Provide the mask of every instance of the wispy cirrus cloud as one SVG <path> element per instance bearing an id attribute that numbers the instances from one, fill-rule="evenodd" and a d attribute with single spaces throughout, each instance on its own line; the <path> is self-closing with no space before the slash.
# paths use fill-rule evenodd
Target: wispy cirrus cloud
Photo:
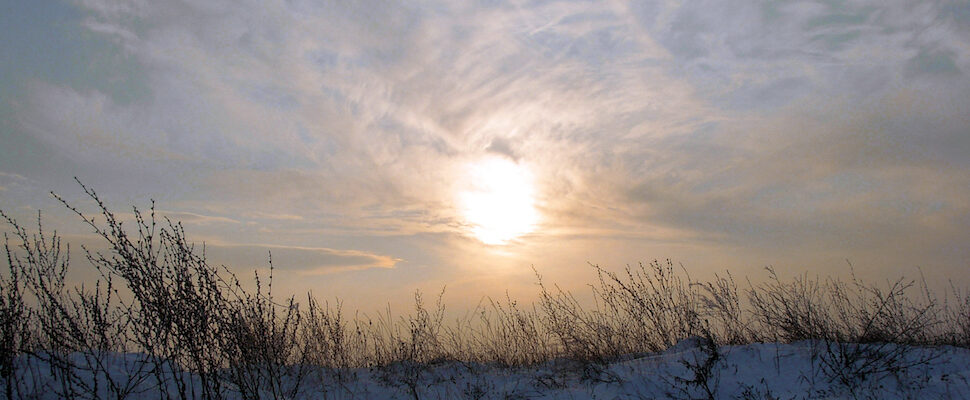
<path id="1" fill-rule="evenodd" d="M 780 247 L 798 255 L 832 248 L 851 254 L 896 248 L 918 235 L 937 238 L 949 250 L 967 239 L 963 227 L 970 218 L 970 136 L 966 135 L 970 112 L 970 7 L 947 1 L 737 3 L 724 0 L 620 2 L 381 2 L 254 1 L 235 3 L 190 0 L 170 2 L 80 0 L 77 30 L 110 44 L 123 62 L 91 67 L 124 83 L 106 89 L 35 77 L 18 100 L 6 106 L 17 139 L 72 170 L 93 186 L 159 198 L 167 208 L 238 221 L 254 232 L 221 231 L 234 242 L 269 242 L 320 248 L 325 241 L 408 259 L 428 250 L 427 236 L 458 247 L 466 231 L 454 195 L 465 179 L 464 165 L 486 155 L 507 157 L 531 168 L 537 179 L 542 222 L 531 238 L 615 238 L 631 242 L 668 241 L 753 248 Z M 9 158 L 10 170 L 30 170 L 37 161 Z M 386 265 L 389 259 L 372 258 L 335 266 Z M 416 237 L 413 248 L 389 239 Z M 429 259 L 427 263 L 458 264 L 460 260 Z M 966 250 L 952 250 L 949 261 L 967 255 Z M 322 250 L 320 257 L 354 258 Z"/>

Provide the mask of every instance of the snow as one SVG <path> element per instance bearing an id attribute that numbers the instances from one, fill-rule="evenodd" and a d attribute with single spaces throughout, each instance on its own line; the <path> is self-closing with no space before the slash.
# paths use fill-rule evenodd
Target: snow
<path id="1" fill-rule="evenodd" d="M 314 369 L 304 382 L 296 398 L 359 399 L 578 399 L 708 398 L 703 383 L 689 384 L 696 377 L 689 365 L 702 365 L 709 355 L 701 338 L 685 339 L 663 353 L 631 355 L 603 365 L 557 360 L 536 366 L 513 368 L 450 361 L 427 365 L 400 362 L 384 368 L 335 370 Z M 829 378 L 821 368 L 823 358 L 829 357 L 824 343 L 807 341 L 788 344 L 762 343 L 718 347 L 719 359 L 714 364 L 706 386 L 716 399 L 831 399 L 854 398 L 892 399 L 970 399 L 970 350 L 948 346 L 911 348 L 897 361 L 897 365 L 918 364 L 898 371 L 882 372 L 863 377 L 847 374 L 851 379 L 845 382 Z M 139 399 L 176 398 L 177 388 L 170 382 L 162 389 L 155 375 L 149 374 L 143 381 L 132 382 L 127 378 L 146 364 L 148 357 L 137 354 L 112 354 L 96 357 L 74 354 L 74 362 L 81 364 L 100 359 L 108 375 L 78 372 L 79 381 L 90 388 L 99 383 L 94 398 L 112 398 L 108 382 L 133 387 L 128 398 Z M 24 380 L 20 397 L 48 399 L 61 397 L 65 390 L 50 374 L 46 364 L 35 358 L 21 358 L 19 364 Z M 226 393 L 228 398 L 242 398 L 231 390 Z M 190 380 L 198 385 L 198 376 Z"/>

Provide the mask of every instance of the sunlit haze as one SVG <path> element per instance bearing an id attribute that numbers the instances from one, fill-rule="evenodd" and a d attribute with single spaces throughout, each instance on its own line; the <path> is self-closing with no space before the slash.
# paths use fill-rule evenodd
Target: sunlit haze
<path id="1" fill-rule="evenodd" d="M 499 158 L 491 158 L 470 165 L 466 177 L 469 188 L 460 193 L 463 215 L 470 225 L 471 231 L 478 239 L 487 244 L 503 244 L 533 230 L 537 219 L 534 201 L 532 176 L 527 169 L 508 160 Z"/>

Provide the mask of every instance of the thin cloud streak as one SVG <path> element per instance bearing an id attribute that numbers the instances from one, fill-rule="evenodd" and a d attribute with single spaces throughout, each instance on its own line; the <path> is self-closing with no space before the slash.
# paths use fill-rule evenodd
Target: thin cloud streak
<path id="1" fill-rule="evenodd" d="M 205 246 L 207 257 L 213 262 L 232 266 L 236 268 L 255 267 L 262 268 L 267 267 L 271 254 L 275 268 L 285 271 L 294 271 L 303 275 L 318 275 L 375 268 L 382 268 L 386 269 L 395 268 L 402 260 L 397 258 L 355 250 L 342 250 L 320 247 L 284 246 L 278 245 L 244 244 L 217 242 L 207 242 Z"/>

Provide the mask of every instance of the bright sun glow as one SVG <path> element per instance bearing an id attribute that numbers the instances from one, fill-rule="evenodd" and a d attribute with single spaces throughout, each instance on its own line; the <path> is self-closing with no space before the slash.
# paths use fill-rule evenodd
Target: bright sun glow
<path id="1" fill-rule="evenodd" d="M 465 220 L 471 225 L 472 233 L 483 243 L 495 245 L 506 243 L 533 230 L 538 217 L 534 204 L 532 176 L 526 168 L 504 158 L 491 158 L 471 165 L 468 170 L 469 188 L 460 194 L 462 210 Z"/>

